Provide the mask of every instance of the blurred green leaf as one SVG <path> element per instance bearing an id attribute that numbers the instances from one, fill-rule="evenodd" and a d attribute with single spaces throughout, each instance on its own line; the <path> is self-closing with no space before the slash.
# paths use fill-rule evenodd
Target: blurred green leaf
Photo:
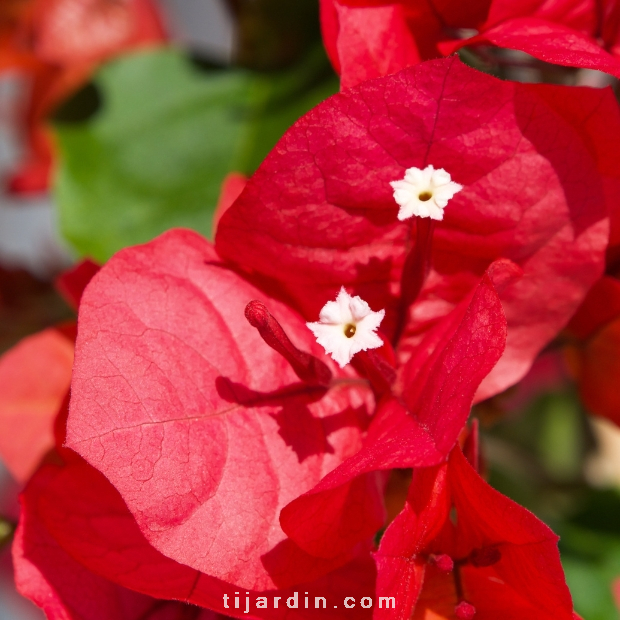
<path id="1" fill-rule="evenodd" d="M 569 387 L 566 391 L 548 392 L 533 399 L 520 411 L 512 411 L 499 418 L 493 427 L 483 430 L 483 443 L 490 470 L 490 482 L 495 488 L 531 510 L 552 527 L 573 513 L 587 491 L 587 486 L 582 474 L 584 460 L 590 448 L 584 414 L 572 391 Z"/>
<path id="2" fill-rule="evenodd" d="M 57 121 L 55 129 L 61 153 L 55 188 L 62 233 L 80 254 L 104 261 L 121 248 L 150 240 L 167 229 L 180 226 L 192 228 L 207 236 L 211 235 L 211 221 L 224 175 L 233 170 L 250 174 L 292 122 L 335 90 L 337 83 L 322 52 L 314 51 L 301 64 L 284 72 L 260 73 L 238 70 L 201 71 L 179 52 L 167 49 L 147 52 L 125 57 L 104 67 L 94 79 L 102 102 L 101 109 L 88 119 L 77 123 Z"/>
<path id="3" fill-rule="evenodd" d="M 620 576 L 620 538 L 615 536 L 569 524 L 566 524 L 560 528 L 561 539 L 560 546 L 567 582 L 572 594 L 575 610 L 587 620 L 616 620 L 620 617 L 613 598 L 611 588 L 612 581 Z"/>
<path id="4" fill-rule="evenodd" d="M 549 475 L 559 481 L 570 480 L 578 477 L 582 469 L 582 465 L 580 461 L 584 451 L 582 441 L 583 434 L 579 404 L 571 394 L 562 394 L 549 397 L 545 407 L 541 412 L 541 428 L 538 437 L 538 450 L 542 462 Z"/>
<path id="5" fill-rule="evenodd" d="M 611 574 L 608 567 L 569 558 L 565 558 L 563 562 L 567 582 L 572 595 L 575 610 L 584 618 L 588 620 L 618 620 L 619 616 L 612 597 L 610 586 L 612 580 L 616 575 Z"/>
<path id="6" fill-rule="evenodd" d="M 56 185 L 56 195 L 60 211 L 61 230 L 79 253 L 103 261 L 120 248 L 149 240 L 170 227 L 187 225 L 205 234 L 210 234 L 210 214 L 217 200 L 220 182 L 231 166 L 242 129 L 241 111 L 234 106 L 248 97 L 248 82 L 244 73 L 220 72 L 203 76 L 178 53 L 170 51 L 158 51 L 128 57 L 106 66 L 96 78 L 103 100 L 102 110 L 86 123 L 56 125 L 61 152 L 61 160 Z"/>
<path id="7" fill-rule="evenodd" d="M 563 390 L 543 393 L 527 402 L 521 410 L 508 411 L 490 428 L 485 429 L 483 436 L 483 451 L 490 468 L 490 482 L 494 487 L 530 509 L 548 524 L 560 537 L 559 547 L 568 585 L 571 591 L 576 611 L 586 620 L 619 620 L 620 616 L 613 599 L 611 588 L 612 581 L 620 576 L 620 492 L 613 489 L 596 489 L 589 486 L 582 474 L 584 459 L 593 446 L 587 420 L 572 388 L 568 386 Z"/>
<path id="8" fill-rule="evenodd" d="M 339 90 L 339 81 L 330 66 L 322 47 L 314 48 L 303 60 L 290 70 L 268 73 L 254 73 L 251 81 L 250 92 L 251 107 L 246 118 L 246 133 L 235 163 L 236 169 L 249 174 L 255 170 L 287 129 L 304 114 L 319 103 Z"/>

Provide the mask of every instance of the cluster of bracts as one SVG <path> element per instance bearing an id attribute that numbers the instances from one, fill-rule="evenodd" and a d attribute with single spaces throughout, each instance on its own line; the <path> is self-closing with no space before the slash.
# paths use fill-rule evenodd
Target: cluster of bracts
<path id="1" fill-rule="evenodd" d="M 560 620 L 576 618 L 560 562 L 556 535 L 532 514 L 489 486 L 479 473 L 477 426 L 468 422 L 471 406 L 520 382 L 542 350 L 563 331 L 584 402 L 590 411 L 620 423 L 620 281 L 616 278 L 620 253 L 620 114 L 612 90 L 503 81 L 468 67 L 452 54 L 464 45 L 517 49 L 548 63 L 599 70 L 620 77 L 620 56 L 616 56 L 620 5 L 590 1 L 322 0 L 325 45 L 344 88 L 294 124 L 219 219 L 214 245 L 189 230 L 173 230 L 145 245 L 122 250 L 101 268 L 85 262 L 59 279 L 60 288 L 79 309 L 77 328 L 65 325 L 28 338 L 0 359 L 0 372 L 14 384 L 14 399 L 38 398 L 40 428 L 0 440 L 3 459 L 26 484 L 13 551 L 18 588 L 55 620 L 217 618 L 221 617 Z M 383 494 L 393 469 L 413 470 L 405 506 L 387 519 Z M 324 608 L 284 605 L 294 592 L 335 602 Z M 376 601 L 371 607 L 344 608 L 344 597 Z M 248 614 L 232 605 L 235 594 L 253 601 Z M 378 607 L 380 597 L 395 601 L 395 608 Z M 54 417 L 54 437 L 41 430 Z"/>

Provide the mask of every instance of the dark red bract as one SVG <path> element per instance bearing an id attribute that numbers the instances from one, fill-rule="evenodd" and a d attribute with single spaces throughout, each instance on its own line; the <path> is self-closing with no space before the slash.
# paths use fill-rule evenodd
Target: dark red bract
<path id="1" fill-rule="evenodd" d="M 72 619 L 105 620 L 114 617 L 133 620 L 132 609 L 157 610 L 169 606 L 165 599 L 171 599 L 221 611 L 236 617 L 248 617 L 243 612 L 245 605 L 236 610 L 232 601 L 238 587 L 204 574 L 164 556 L 153 548 L 144 537 L 119 494 L 102 475 L 70 451 L 65 451 L 62 464 L 47 464 L 35 474 L 22 497 L 22 515 L 13 552 L 16 566 L 17 585 L 22 593 L 44 608 L 52 620 L 64 620 L 63 612 L 68 610 Z M 375 574 L 374 564 L 368 555 L 312 583 L 304 583 L 291 590 L 243 591 L 241 601 L 249 594 L 252 602 L 252 617 L 279 618 L 342 618 L 333 608 L 291 610 L 282 602 L 275 610 L 272 597 L 279 594 L 284 602 L 296 590 L 340 602 L 345 594 L 357 598 L 373 595 Z M 256 596 L 268 596 L 268 607 L 262 611 L 255 607 Z M 119 603 L 125 608 L 119 617 L 111 612 Z M 228 608 L 224 603 L 224 594 L 229 595 Z M 171 606 L 179 611 L 185 606 Z M 193 613 L 198 614 L 200 609 L 193 607 Z"/>
<path id="2" fill-rule="evenodd" d="M 500 618 L 508 620 L 573 620 L 571 597 L 565 583 L 557 546 L 557 536 L 533 515 L 493 489 L 483 481 L 456 446 L 447 463 L 434 468 L 416 470 L 405 507 L 385 532 L 376 556 L 378 569 L 378 596 L 393 596 L 397 604 L 396 611 L 377 610 L 376 619 L 421 620 L 431 613 L 443 618 L 494 620 Z"/>
<path id="3" fill-rule="evenodd" d="M 467 45 L 491 45 L 521 51 L 546 62 L 565 66 L 595 69 L 620 77 L 620 56 L 618 46 L 620 11 L 616 2 L 574 1 L 547 2 L 539 0 L 517 2 L 509 0 L 478 0 L 469 4 L 452 0 L 402 0 L 395 2 L 387 0 L 322 0 L 322 25 L 325 44 L 333 64 L 340 74 L 343 88 L 353 86 L 365 80 L 395 72 L 418 62 L 450 54 Z"/>
<path id="4" fill-rule="evenodd" d="M 219 224 L 215 243 L 219 254 L 245 270 L 279 281 L 281 294 L 292 300 L 308 320 L 314 320 L 323 304 L 344 284 L 375 308 L 387 308 L 382 331 L 394 338 L 399 320 L 406 314 L 404 336 L 395 343 L 401 364 L 427 329 L 470 292 L 491 262 L 502 257 L 513 260 L 524 273 L 505 288 L 501 297 L 508 321 L 508 339 L 505 355 L 480 388 L 478 398 L 498 393 L 522 377 L 541 348 L 564 326 L 603 269 L 609 226 L 607 212 L 620 198 L 614 148 L 620 141 L 620 127 L 616 102 L 608 91 L 506 83 L 468 68 L 454 58 L 426 63 L 388 77 L 372 80 L 324 102 L 295 124 L 273 150 Z M 445 169 L 465 188 L 452 199 L 434 233 L 430 272 L 419 296 L 408 310 L 401 305 L 401 282 L 405 258 L 416 237 L 416 223 L 398 221 L 390 181 L 403 178 L 406 168 L 431 165 Z"/>
<path id="5" fill-rule="evenodd" d="M 58 500 L 55 485 L 58 475 L 57 468 L 49 465 L 44 467 L 35 475 L 22 499 L 22 515 L 13 546 L 14 563 L 16 568 L 16 583 L 19 591 L 42 608 L 49 620 L 108 620 L 112 618 L 119 620 L 219 620 L 225 617 L 207 610 L 180 603 L 158 600 L 123 587 L 88 569 L 60 544 L 49 529 L 46 520 L 55 515 L 53 510 L 46 509 L 45 500 Z M 80 521 L 78 515 L 64 515 L 71 517 L 72 522 L 65 521 L 63 526 L 65 530 Z M 76 500 L 87 491 L 101 490 L 96 486 L 80 488 Z M 104 519 L 108 525 L 114 520 L 114 513 L 108 509 Z M 90 537 L 90 552 L 96 547 Z M 91 506 L 90 517 L 95 516 Z M 57 509 L 62 506 L 52 505 Z"/>
<path id="6" fill-rule="evenodd" d="M 599 280 L 591 290 L 566 330 L 567 342 L 565 352 L 568 365 L 578 384 L 581 398 L 586 408 L 590 413 L 606 417 L 620 426 L 620 395 L 617 388 L 620 375 L 620 282 L 616 277 L 606 276 Z"/>

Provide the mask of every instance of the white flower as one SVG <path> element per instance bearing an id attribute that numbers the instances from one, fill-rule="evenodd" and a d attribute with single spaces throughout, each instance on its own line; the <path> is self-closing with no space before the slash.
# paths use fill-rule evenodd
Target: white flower
<path id="1" fill-rule="evenodd" d="M 317 340 L 340 366 L 341 368 L 351 361 L 352 357 L 358 352 L 382 346 L 383 340 L 374 332 L 379 326 L 385 314 L 385 309 L 377 312 L 372 311 L 367 303 L 358 296 L 353 297 L 342 287 L 335 301 L 328 301 L 320 312 L 319 322 L 307 323 L 308 328 L 312 331 Z"/>
<path id="2" fill-rule="evenodd" d="M 414 167 L 407 169 L 403 180 L 393 181 L 390 184 L 394 190 L 393 196 L 400 208 L 397 218 L 402 221 L 413 216 L 426 217 L 437 220 L 443 220 L 443 210 L 451 198 L 464 187 L 452 181 L 450 174 L 443 169 L 435 169 L 431 164 L 422 170 Z"/>

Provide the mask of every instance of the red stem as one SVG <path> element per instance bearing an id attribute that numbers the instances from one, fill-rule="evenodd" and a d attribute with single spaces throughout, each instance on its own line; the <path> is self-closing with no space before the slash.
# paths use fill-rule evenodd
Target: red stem
<path id="1" fill-rule="evenodd" d="M 414 248 L 407 254 L 401 277 L 401 298 L 400 315 L 394 339 L 395 345 L 402 335 L 407 319 L 409 308 L 418 296 L 430 271 L 433 233 L 435 226 L 435 221 L 429 218 L 417 218 L 416 225 L 416 239 Z"/>
<path id="2" fill-rule="evenodd" d="M 389 391 L 396 377 L 396 371 L 387 361 L 373 350 L 358 352 L 353 359 L 353 364 L 356 369 L 368 379 L 374 392 L 379 399 L 385 393 Z"/>

